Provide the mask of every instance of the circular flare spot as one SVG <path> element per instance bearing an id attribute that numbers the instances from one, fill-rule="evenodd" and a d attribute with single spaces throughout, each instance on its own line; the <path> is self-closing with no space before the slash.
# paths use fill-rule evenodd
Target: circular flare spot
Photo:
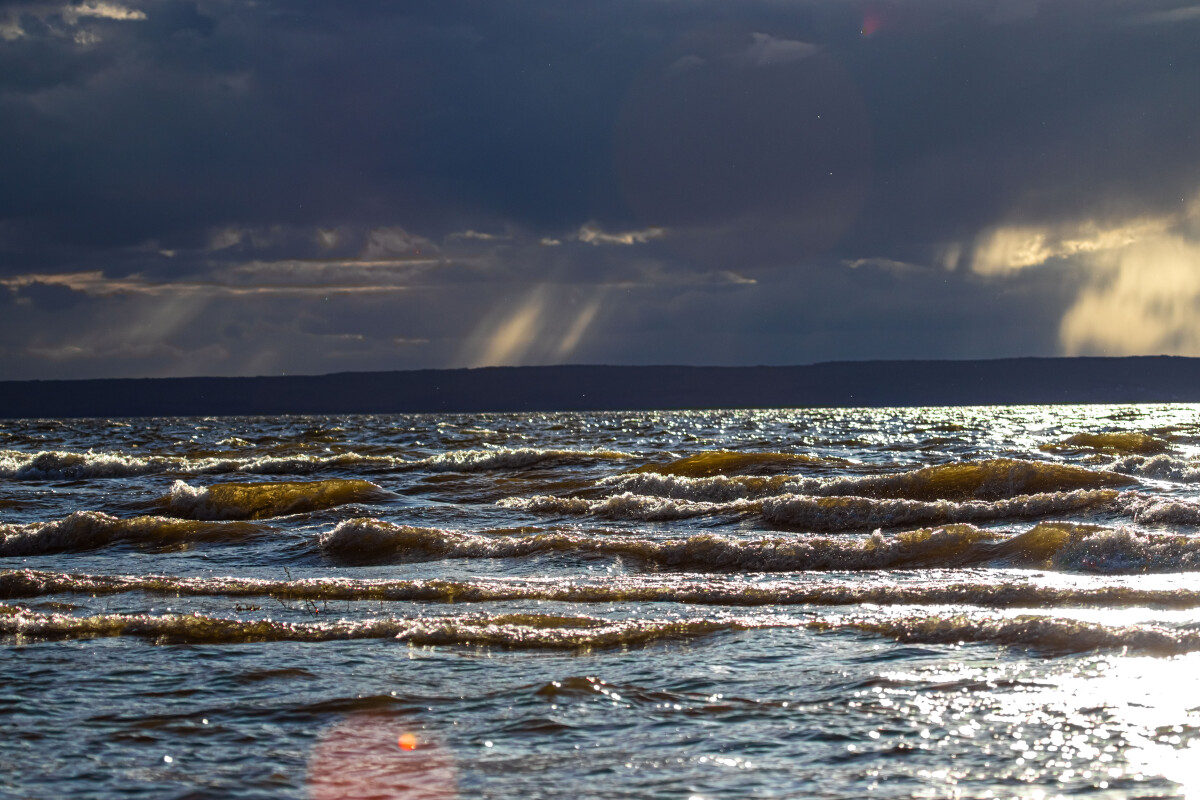
<path id="1" fill-rule="evenodd" d="M 458 800 L 457 781 L 451 752 L 428 735 L 422 742 L 410 729 L 411 721 L 392 714 L 364 712 L 351 714 L 323 732 L 310 753 L 307 775 L 309 800 Z"/>

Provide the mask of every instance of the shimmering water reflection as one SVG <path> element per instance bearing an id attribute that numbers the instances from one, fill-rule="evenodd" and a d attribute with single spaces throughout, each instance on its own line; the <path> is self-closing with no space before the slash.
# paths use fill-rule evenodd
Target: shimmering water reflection
<path id="1" fill-rule="evenodd" d="M 1195 406 L 1067 406 L 1014 408 L 734 411 L 642 413 L 0 422 L 0 745 L 0 795 L 17 797 L 282 798 L 970 797 L 1200 797 L 1200 417 Z"/>

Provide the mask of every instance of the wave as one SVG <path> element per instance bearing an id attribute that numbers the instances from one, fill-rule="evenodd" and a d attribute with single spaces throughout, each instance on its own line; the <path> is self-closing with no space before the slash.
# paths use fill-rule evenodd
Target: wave
<path id="1" fill-rule="evenodd" d="M 183 596 L 267 597 L 300 601 L 371 601 L 459 603 L 534 601 L 600 604 L 629 602 L 752 607 L 783 605 L 960 605 L 1000 608 L 1070 607 L 1151 607 L 1183 609 L 1200 607 L 1200 591 L 1183 589 L 1142 589 L 1125 585 L 1088 588 L 1047 586 L 1033 583 L 962 582 L 934 585 L 859 585 L 789 580 L 749 581 L 661 576 L 619 576 L 600 583 L 553 580 L 370 580 L 347 578 L 318 578 L 282 581 L 231 577 L 194 577 L 68 574 L 26 569 L 0 572 L 0 599 L 17 599 L 59 594 L 111 595 L 134 592 Z"/>
<path id="2" fill-rule="evenodd" d="M 708 516 L 736 516 L 759 514 L 769 524 L 818 532 L 855 531 L 886 527 L 1025 519 L 1082 511 L 1111 505 L 1119 495 L 1113 490 L 1083 491 L 1022 496 L 996 501 L 947 501 L 881 500 L 858 496 L 817 497 L 801 495 L 786 495 L 757 500 L 738 499 L 725 502 L 694 501 L 625 493 L 595 500 L 547 495 L 524 498 L 506 498 L 497 503 L 502 507 L 535 513 L 559 515 L 585 515 L 608 519 L 666 521 Z"/>
<path id="3" fill-rule="evenodd" d="M 596 483 L 599 487 L 615 492 L 705 502 L 726 502 L 745 499 L 755 499 L 780 494 L 817 494 L 826 483 L 820 479 L 789 476 L 732 476 L 692 477 L 646 472 L 606 477 Z"/>
<path id="4" fill-rule="evenodd" d="M 797 466 L 816 464 L 846 464 L 845 459 L 823 459 L 814 455 L 773 452 L 708 451 L 677 459 L 664 464 L 649 464 L 631 471 L 635 473 L 653 473 L 683 477 L 700 478 L 722 475 L 745 475 L 778 473 Z"/>
<path id="5" fill-rule="evenodd" d="M 1200 482 L 1200 465 L 1195 462 L 1164 455 L 1150 457 L 1134 455 L 1118 459 L 1109 465 L 1109 469 L 1115 472 L 1153 479 L 1189 483 Z"/>
<path id="6" fill-rule="evenodd" d="M 211 541 L 243 541 L 267 530 L 264 526 L 245 523 L 188 521 L 156 516 L 142 516 L 124 519 L 93 511 L 75 512 L 60 520 L 19 525 L 0 524 L 0 556 L 29 556 L 62 552 L 78 552 L 120 544 L 152 547 Z"/>
<path id="7" fill-rule="evenodd" d="M 1092 470 L 1072 465 L 1012 459 L 989 459 L 976 462 L 961 462 L 884 475 L 823 479 L 792 476 L 724 476 L 696 477 L 649 472 L 616 476 L 600 480 L 599 485 L 617 492 L 627 492 L 698 501 L 721 502 L 739 499 L 752 499 L 783 494 L 808 494 L 820 496 L 858 496 L 867 498 L 929 501 L 946 500 L 999 500 L 1025 495 L 1118 488 L 1137 483 L 1131 477 L 1113 472 Z"/>
<path id="8" fill-rule="evenodd" d="M 199 520 L 236 520 L 261 519 L 325 509 L 351 503 L 380 501 L 392 495 L 376 484 L 363 480 L 334 479 L 308 482 L 226 483 L 205 487 L 195 487 L 177 480 L 167 495 L 158 500 L 160 507 L 174 515 Z"/>
<path id="9" fill-rule="evenodd" d="M 0 606 L 0 635 L 39 640 L 83 639 L 106 637 L 134 637 L 151 639 L 160 644 L 227 644 L 288 641 L 317 642 L 362 639 L 392 639 L 422 646 L 496 646 L 508 648 L 586 650 L 646 644 L 657 640 L 703 636 L 720 631 L 770 626 L 770 622 L 706 619 L 674 620 L 608 620 L 592 617 L 527 614 L 465 615 L 437 618 L 292 623 L 268 619 L 245 621 L 198 615 L 104 614 L 82 617 L 59 614 L 41 614 L 10 606 Z"/>
<path id="10" fill-rule="evenodd" d="M 1200 525 L 1200 505 L 1195 501 L 1137 493 L 1122 494 L 1116 505 L 1121 512 L 1131 517 L 1136 522 L 1142 524 L 1190 525 Z"/>
<path id="11" fill-rule="evenodd" d="M 498 449 L 453 451 L 409 463 L 412 467 L 431 471 L 476 472 L 593 464 L 599 462 L 621 461 L 633 458 L 632 454 L 607 450 L 582 450 L 527 448 L 496 448 Z"/>
<path id="12" fill-rule="evenodd" d="M 102 614 L 87 616 L 36 613 L 21 607 L 0 606 L 0 636 L 32 640 L 88 639 L 106 637 L 133 637 L 153 640 L 156 644 L 235 644 L 257 642 L 320 642 L 371 639 L 390 639 L 420 646 L 491 646 L 515 649 L 589 650 L 644 645 L 660 640 L 703 637 L 717 632 L 792 627 L 824 632 L 849 630 L 888 637 L 904 643 L 941 644 L 981 643 L 1032 648 L 1058 655 L 1118 649 L 1167 656 L 1200 650 L 1200 633 L 1154 625 L 1111 626 L 1046 616 L 989 617 L 978 615 L 914 615 L 884 620 L 853 618 L 807 621 L 771 616 L 742 618 L 726 616 L 706 619 L 612 620 L 594 617 L 535 614 L 460 615 L 417 619 L 384 618 L 367 620 L 294 623 L 268 619 L 246 621 L 199 615 Z"/>
<path id="13" fill-rule="evenodd" d="M 834 479 L 824 482 L 818 493 L 824 495 L 855 495 L 880 499 L 939 500 L 997 500 L 1025 495 L 1125 487 L 1136 482 L 1130 477 L 1112 472 L 1092 470 L 1077 466 L 1045 462 L 1000 458 L 973 462 L 962 462 L 928 467 L 912 471 L 888 475 Z"/>
<path id="14" fill-rule="evenodd" d="M 788 496 L 765 499 L 761 505 L 761 514 L 766 521 L 775 525 L 824 532 L 865 530 L 916 525 L 935 525 L 957 523 L 1028 519 L 1077 512 L 1109 506 L 1119 495 L 1113 490 L 1081 490 L 1079 491 L 1025 495 L 997 501 L 952 501 L 880 500 L 863 497 L 820 497 Z"/>
<path id="15" fill-rule="evenodd" d="M 976 615 L 912 616 L 886 620 L 847 620 L 810 622 L 808 627 L 819 630 L 852 630 L 884 636 L 904 643 L 941 644 L 982 643 L 1039 649 L 1054 654 L 1082 653 L 1103 650 L 1130 650 L 1153 655 L 1169 656 L 1200 650 L 1200 633 L 1154 625 L 1112 626 L 1044 616 L 984 617 Z"/>
<path id="16" fill-rule="evenodd" d="M 471 450 L 455 451 L 422 459 L 406 459 L 398 456 L 365 454 L 354 452 L 319 455 L 276 455 L 248 456 L 243 454 L 192 456 L 143 456 L 118 452 L 86 452 L 46 451 L 31 453 L 9 450 L 0 452 L 0 477 L 18 480 L 72 480 L 106 478 L 128 478 L 156 474 L 226 474 L 301 475 L 333 470 L 378 472 L 424 470 L 439 472 L 479 472 L 587 464 L 633 458 L 630 454 L 604 450 L 574 450 L 527 448 L 502 448 L 493 450 Z"/>
<path id="17" fill-rule="evenodd" d="M 264 456 L 256 458 L 224 458 L 212 457 L 186 463 L 183 468 L 176 471 L 202 474 L 217 474 L 242 473 L 272 475 L 308 474 L 331 470 L 385 472 L 407 469 L 412 462 L 399 457 L 380 455 L 368 455 L 355 452 L 348 452 L 340 454 L 319 456 L 309 455 L 279 456 Z"/>
<path id="18" fill-rule="evenodd" d="M 1108 573 L 1200 571 L 1200 537 L 1164 535 L 1070 523 L 1042 523 L 1021 534 L 1006 534 L 961 524 L 852 539 L 804 535 L 745 539 L 706 534 L 662 541 L 626 536 L 589 536 L 567 533 L 497 537 L 396 525 L 375 519 L 361 518 L 343 522 L 320 538 L 320 549 L 330 558 L 352 563 L 465 558 L 513 558 L 544 554 L 628 558 L 659 568 L 708 572 L 736 572 L 847 571 L 994 565 Z"/>
<path id="19" fill-rule="evenodd" d="M 1148 434 L 1137 432 L 1104 432 L 1102 433 L 1080 433 L 1069 437 L 1061 442 L 1041 446 L 1042 450 L 1077 450 L 1082 449 L 1097 450 L 1112 453 L 1147 455 L 1155 455 L 1169 450 L 1171 446 L 1168 441 Z"/>
<path id="20" fill-rule="evenodd" d="M 686 519 L 703 516 L 748 514 L 760 511 L 762 506 L 761 502 L 739 500 L 723 503 L 677 500 L 661 497 L 634 495 L 629 492 L 597 500 L 543 495 L 526 498 L 504 498 L 496 504 L 502 507 L 535 513 L 559 515 L 587 515 L 610 519 L 623 519 L 649 521 L 662 521 Z"/>
<path id="21" fill-rule="evenodd" d="M 88 478 L 126 478 L 175 471 L 185 460 L 173 457 L 151 457 L 143 458 L 117 453 L 76 453 L 61 451 L 44 451 L 32 454 L 9 450 L 0 452 L 0 477 L 17 480 L 76 480 Z"/>

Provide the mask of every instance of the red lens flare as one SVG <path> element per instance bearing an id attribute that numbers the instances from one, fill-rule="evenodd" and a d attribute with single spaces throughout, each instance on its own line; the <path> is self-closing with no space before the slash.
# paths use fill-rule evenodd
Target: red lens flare
<path id="1" fill-rule="evenodd" d="M 451 800 L 458 797 L 453 759 L 449 751 L 424 733 L 420 736 L 411 730 L 411 720 L 389 714 L 351 714 L 324 732 L 310 754 L 307 779 L 310 800 Z"/>

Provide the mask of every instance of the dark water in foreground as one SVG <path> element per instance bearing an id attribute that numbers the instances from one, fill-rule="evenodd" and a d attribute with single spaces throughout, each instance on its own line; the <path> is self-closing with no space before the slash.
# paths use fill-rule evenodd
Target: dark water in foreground
<path id="1" fill-rule="evenodd" d="M 998 408 L 761 411 L 0 422 L 0 796 L 197 798 L 1054 797 L 1180 797 L 1200 795 L 1200 406 L 1047 406 Z"/>

